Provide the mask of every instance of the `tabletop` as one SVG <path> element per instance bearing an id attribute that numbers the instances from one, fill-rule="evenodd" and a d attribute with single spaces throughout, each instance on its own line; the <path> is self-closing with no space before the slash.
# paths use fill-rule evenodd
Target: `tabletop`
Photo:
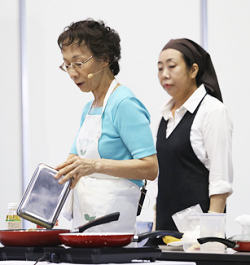
<path id="1" fill-rule="evenodd" d="M 137 260 L 130 263 L 119 263 L 119 265 L 196 265 L 196 263 L 194 262 L 186 262 L 182 261 L 178 262 L 174 261 L 162 261 L 148 262 L 146 261 L 142 262 Z M 0 265 L 34 265 L 35 263 L 35 261 L 12 261 L 8 260 L 10 261 L 0 261 Z M 35 265 L 69 265 L 69 263 L 52 263 L 44 261 L 40 262 L 39 262 Z M 117 265 L 117 263 L 108 263 L 109 265 L 113 264 Z M 85 264 L 79 264 L 73 263 L 76 265 L 85 265 Z M 100 265 L 108 265 L 106 264 L 97 264 Z M 90 265 L 91 264 L 87 264 L 86 265 Z"/>

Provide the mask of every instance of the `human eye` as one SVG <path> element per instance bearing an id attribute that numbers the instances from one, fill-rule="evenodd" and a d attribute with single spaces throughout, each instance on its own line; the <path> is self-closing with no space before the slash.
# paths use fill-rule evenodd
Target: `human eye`
<path id="1" fill-rule="evenodd" d="M 82 62 L 75 62 L 74 65 L 76 68 L 82 68 L 83 64 Z"/>
<path id="2" fill-rule="evenodd" d="M 69 65 L 65 63 L 64 64 L 65 69 L 68 69 L 70 65 Z"/>
<path id="3" fill-rule="evenodd" d="M 158 62 L 158 70 L 159 72 L 163 70 L 163 66 L 161 62 Z"/>
<path id="4" fill-rule="evenodd" d="M 169 65 L 170 70 L 171 69 L 175 68 L 176 65 L 170 64 L 172 65 Z"/>

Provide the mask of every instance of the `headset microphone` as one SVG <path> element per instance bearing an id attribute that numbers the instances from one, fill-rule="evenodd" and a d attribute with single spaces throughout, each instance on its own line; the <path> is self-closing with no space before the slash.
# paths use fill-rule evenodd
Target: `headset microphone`
<path id="1" fill-rule="evenodd" d="M 91 73 L 90 74 L 89 73 L 87 77 L 89 78 L 87 79 L 92 79 L 93 78 L 93 74 Z"/>
<path id="2" fill-rule="evenodd" d="M 89 79 L 92 79 L 95 74 L 97 74 L 105 69 L 105 68 L 111 66 L 109 65 L 103 68 L 97 72 L 95 73 L 91 73 L 87 75 L 88 80 Z"/>

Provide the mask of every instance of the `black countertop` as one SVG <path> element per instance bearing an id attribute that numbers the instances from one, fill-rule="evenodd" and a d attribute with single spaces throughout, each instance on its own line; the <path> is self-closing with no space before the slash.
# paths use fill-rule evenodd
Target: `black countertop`
<path id="1" fill-rule="evenodd" d="M 177 261 L 185 261 L 189 262 L 191 261 L 196 262 L 197 265 L 229 265 L 243 265 L 250 264 L 250 252 L 237 252 L 229 250 L 225 253 L 207 253 L 195 252 L 173 251 L 164 251 L 163 249 L 161 256 L 156 260 Z"/>
<path id="2" fill-rule="evenodd" d="M 144 247 L 140 248 L 132 248 L 114 247 L 110 248 L 106 247 L 102 248 L 65 248 L 62 246 L 57 247 L 0 247 L 0 260 L 12 260 L 45 261 L 57 263 L 63 262 L 68 263 L 100 264 L 101 263 L 129 263 L 133 260 L 144 260 L 152 262 L 159 258 L 162 252 L 159 248 Z"/>

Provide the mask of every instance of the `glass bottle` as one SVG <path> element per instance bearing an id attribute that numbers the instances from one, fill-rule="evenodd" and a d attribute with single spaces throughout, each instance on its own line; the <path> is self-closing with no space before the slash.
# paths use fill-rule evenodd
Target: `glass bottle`
<path id="1" fill-rule="evenodd" d="M 6 228 L 7 230 L 14 229 L 21 229 L 21 219 L 17 214 L 16 212 L 18 205 L 17 203 L 9 203 L 8 206 L 8 213 L 6 217 L 6 222 L 5 220 Z"/>

